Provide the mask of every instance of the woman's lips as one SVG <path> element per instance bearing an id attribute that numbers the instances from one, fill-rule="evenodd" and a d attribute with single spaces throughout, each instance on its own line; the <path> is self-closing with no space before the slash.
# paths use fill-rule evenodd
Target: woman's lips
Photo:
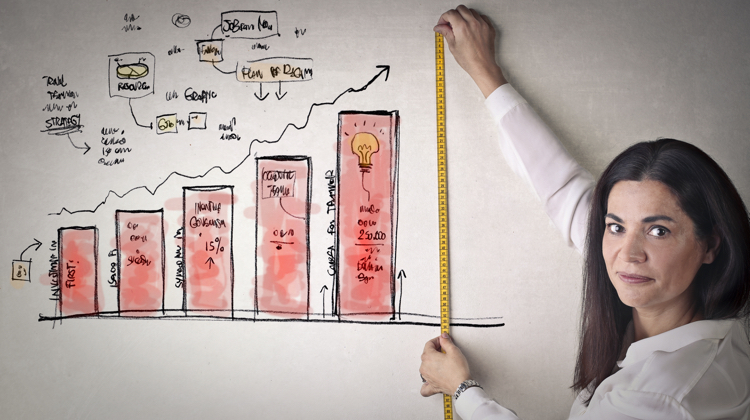
<path id="1" fill-rule="evenodd" d="M 618 272 L 617 274 L 620 279 L 624 282 L 630 284 L 639 284 L 649 282 L 655 279 L 648 277 L 635 274 L 622 272 Z"/>

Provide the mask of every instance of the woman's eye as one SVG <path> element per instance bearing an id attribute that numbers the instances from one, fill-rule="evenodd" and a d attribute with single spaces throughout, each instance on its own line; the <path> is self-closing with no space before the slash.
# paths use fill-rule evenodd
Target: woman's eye
<path id="1" fill-rule="evenodd" d="M 650 229 L 649 233 L 650 235 L 658 237 L 662 237 L 669 233 L 669 230 L 665 228 L 660 226 L 657 226 Z"/>
<path id="2" fill-rule="evenodd" d="M 607 225 L 607 230 L 611 233 L 615 234 L 620 233 L 624 231 L 624 228 L 620 225 L 615 223 L 611 223 Z"/>

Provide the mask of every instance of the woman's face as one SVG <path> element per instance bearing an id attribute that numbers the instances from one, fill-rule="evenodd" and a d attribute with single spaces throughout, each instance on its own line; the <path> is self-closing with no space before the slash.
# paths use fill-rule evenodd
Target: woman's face
<path id="1" fill-rule="evenodd" d="M 677 308 L 689 309 L 693 303 L 690 286 L 701 264 L 713 262 L 715 254 L 714 249 L 708 249 L 707 244 L 696 237 L 694 223 L 681 208 L 676 198 L 665 185 L 657 181 L 646 180 L 642 181 L 620 181 L 613 186 L 608 199 L 602 250 L 609 277 L 623 303 L 638 310 L 654 311 L 658 313 Z"/>

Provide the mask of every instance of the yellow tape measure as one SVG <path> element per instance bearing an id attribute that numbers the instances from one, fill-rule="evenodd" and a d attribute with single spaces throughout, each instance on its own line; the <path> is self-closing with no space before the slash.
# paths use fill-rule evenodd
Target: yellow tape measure
<path id="1" fill-rule="evenodd" d="M 444 42 L 441 34 L 435 32 L 436 84 L 437 121 L 438 180 L 439 223 L 440 263 L 440 297 L 441 333 L 450 333 L 449 306 L 448 249 L 448 218 L 447 175 L 446 132 L 444 71 Z M 453 420 L 453 414 L 451 394 L 444 394 L 444 415 L 446 420 Z"/>

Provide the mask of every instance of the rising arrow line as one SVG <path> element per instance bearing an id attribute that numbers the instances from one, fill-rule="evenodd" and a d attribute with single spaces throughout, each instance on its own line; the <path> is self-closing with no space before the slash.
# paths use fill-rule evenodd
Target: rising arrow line
<path id="1" fill-rule="evenodd" d="M 131 189 L 122 194 L 120 194 L 110 189 L 104 200 L 97 205 L 93 210 L 79 210 L 71 211 L 64 207 L 58 213 L 50 213 L 47 215 L 62 215 L 63 211 L 69 214 L 84 213 L 95 213 L 101 206 L 105 204 L 111 195 L 115 195 L 119 198 L 123 198 L 132 192 L 137 190 L 144 189 L 150 194 L 154 196 L 160 187 L 166 183 L 173 175 L 192 180 L 202 178 L 206 176 L 215 169 L 219 170 L 226 175 L 230 174 L 244 164 L 252 155 L 252 147 L 254 143 L 266 143 L 270 144 L 279 142 L 290 127 L 299 131 L 307 127 L 314 107 L 329 105 L 333 105 L 344 95 L 350 93 L 356 93 L 364 91 L 373 83 L 385 72 L 386 74 L 385 79 L 387 81 L 390 67 L 389 65 L 380 65 L 375 67 L 383 69 L 379 73 L 363 86 L 357 89 L 349 88 L 341 93 L 330 102 L 314 103 L 310 106 L 307 116 L 303 125 L 299 126 L 293 123 L 288 123 L 276 140 L 264 140 L 256 139 L 252 140 L 248 148 L 248 154 L 234 167 L 228 171 L 219 166 L 215 166 L 209 169 L 201 175 L 187 175 L 176 172 L 172 172 L 160 183 L 152 190 L 145 186 L 139 186 Z"/>
<path id="2" fill-rule="evenodd" d="M 87 150 L 83 153 L 85 155 L 90 149 L 90 145 L 89 147 L 85 141 L 84 143 L 85 147 L 80 147 L 75 145 L 70 137 L 70 136 L 68 133 L 67 136 L 71 144 L 77 149 L 83 149 Z"/>
<path id="3" fill-rule="evenodd" d="M 32 247 L 36 247 L 35 250 L 35 251 L 39 251 L 38 250 L 42 244 L 42 243 L 35 238 L 34 239 L 35 243 L 28 246 L 20 255 L 19 261 L 20 260 L 24 261 L 23 260 L 23 255 L 28 249 Z"/>
<path id="4" fill-rule="evenodd" d="M 153 121 L 150 125 L 150 126 L 143 125 L 139 123 L 138 122 L 134 114 L 131 102 L 131 100 L 130 98 L 128 102 L 130 107 L 131 113 L 136 124 L 137 125 L 140 127 L 146 128 L 153 129 Z"/>

